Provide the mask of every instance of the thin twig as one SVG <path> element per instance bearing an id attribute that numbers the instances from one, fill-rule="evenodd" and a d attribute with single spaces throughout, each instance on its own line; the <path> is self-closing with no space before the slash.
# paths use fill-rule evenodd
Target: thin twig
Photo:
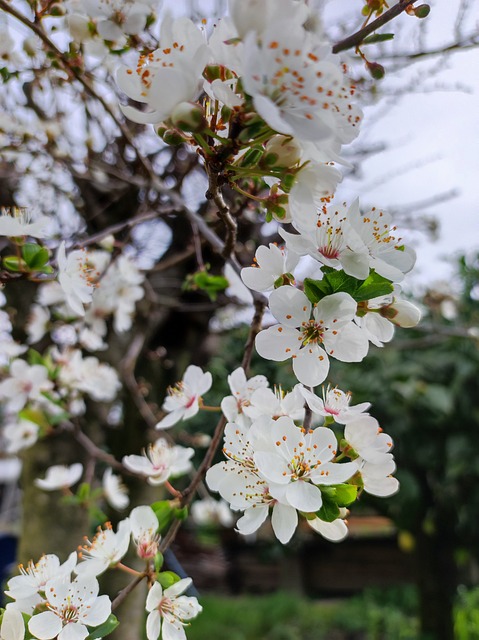
<path id="1" fill-rule="evenodd" d="M 25 16 L 19 12 L 5 0 L 0 0 L 0 6 L 6 13 L 11 15 L 34 32 L 42 41 L 49 51 L 51 51 L 62 65 L 64 69 L 70 77 L 74 77 L 84 88 L 90 96 L 96 99 L 110 116 L 117 126 L 126 140 L 134 150 L 137 157 L 150 179 L 153 187 L 159 191 L 163 191 L 166 189 L 156 174 L 148 158 L 143 155 L 137 147 L 132 133 L 116 114 L 112 106 L 100 95 L 83 75 L 81 69 L 73 65 L 68 58 L 50 39 L 46 34 L 41 27 L 41 23 L 31 21 Z"/>
<path id="2" fill-rule="evenodd" d="M 182 506 L 186 506 L 190 504 L 198 488 L 202 482 L 205 474 L 210 466 L 219 447 L 227 421 L 223 415 L 217 424 L 209 446 L 204 458 L 188 486 L 182 493 L 181 502 Z M 253 350 L 254 340 L 261 327 L 262 319 L 267 301 L 257 300 L 255 303 L 255 314 L 249 332 L 245 348 L 245 353 L 242 362 L 242 366 L 246 372 L 249 368 Z M 178 531 L 182 524 L 182 520 L 175 520 L 160 544 L 160 551 L 162 552 L 168 548 L 174 540 Z"/>
<path id="3" fill-rule="evenodd" d="M 83 447 L 92 458 L 104 461 L 110 466 L 123 472 L 126 471 L 121 462 L 120 462 L 113 456 L 109 454 L 97 446 L 79 427 L 75 427 L 73 434 L 78 443 Z"/>
<path id="4" fill-rule="evenodd" d="M 205 162 L 206 173 L 208 174 L 209 185 L 205 195 L 208 200 L 212 200 L 215 204 L 218 210 L 218 215 L 224 224 L 226 231 L 226 238 L 222 254 L 226 258 L 232 255 L 236 245 L 237 231 L 237 224 L 224 200 L 220 187 L 218 179 L 218 173 L 214 167 L 210 166 L 208 162 Z"/>
<path id="5" fill-rule="evenodd" d="M 116 609 L 136 587 L 141 583 L 143 579 L 149 575 L 147 572 L 143 572 L 132 580 L 125 588 L 120 591 L 118 595 L 113 601 L 111 607 L 112 611 Z"/>
<path id="6" fill-rule="evenodd" d="M 125 355 L 120 364 L 120 370 L 122 374 L 122 378 L 136 406 L 149 428 L 154 429 L 159 420 L 140 391 L 138 383 L 135 376 L 135 372 L 136 364 L 145 344 L 146 338 L 146 332 L 141 331 L 133 338 Z"/>
<path id="7" fill-rule="evenodd" d="M 332 53 L 338 53 L 359 46 L 366 37 L 402 13 L 409 6 L 418 0 L 400 0 L 399 2 L 375 20 L 353 34 L 335 44 L 332 48 Z"/>

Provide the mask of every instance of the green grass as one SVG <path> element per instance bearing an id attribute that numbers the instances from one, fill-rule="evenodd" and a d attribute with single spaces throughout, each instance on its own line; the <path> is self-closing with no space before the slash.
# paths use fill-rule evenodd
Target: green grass
<path id="1" fill-rule="evenodd" d="M 290 640 L 412 640 L 417 638 L 417 623 L 414 618 L 401 610 L 398 605 L 377 603 L 374 594 L 366 593 L 364 597 L 335 602 L 322 602 L 309 600 L 285 593 L 279 593 L 271 596 L 228 598 L 210 596 L 200 599 L 205 610 L 191 625 L 187 630 L 188 640 Z"/>

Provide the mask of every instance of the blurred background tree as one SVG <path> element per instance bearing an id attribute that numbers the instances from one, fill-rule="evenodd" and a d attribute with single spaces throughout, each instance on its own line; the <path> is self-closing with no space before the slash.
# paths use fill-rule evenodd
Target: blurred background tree
<path id="1" fill-rule="evenodd" d="M 399 334 L 395 342 L 381 350 L 376 350 L 369 356 L 367 370 L 361 372 L 338 367 L 336 381 L 340 387 L 354 389 L 354 402 L 374 397 L 372 411 L 384 429 L 393 437 L 401 491 L 389 501 L 367 500 L 379 511 L 392 519 L 400 531 L 399 542 L 415 556 L 419 594 L 421 626 L 424 639 L 453 639 L 453 605 L 458 586 L 467 576 L 466 570 L 472 560 L 478 560 L 479 540 L 479 495 L 476 489 L 479 481 L 479 466 L 475 457 L 479 449 L 479 350 L 478 346 L 479 306 L 479 255 L 468 259 L 461 257 L 458 261 L 458 274 L 452 290 L 429 290 L 422 299 L 427 315 L 420 328 L 404 338 Z"/>

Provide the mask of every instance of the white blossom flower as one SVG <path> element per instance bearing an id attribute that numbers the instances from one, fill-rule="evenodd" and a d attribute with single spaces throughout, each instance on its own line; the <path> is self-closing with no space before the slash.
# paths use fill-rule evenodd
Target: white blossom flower
<path id="1" fill-rule="evenodd" d="M 106 333 L 107 328 L 105 322 L 101 320 L 113 314 L 113 327 L 116 333 L 123 333 L 131 328 L 136 302 L 144 297 L 144 290 L 142 286 L 145 276 L 128 256 L 122 255 L 106 268 L 99 283 L 93 294 L 92 303 L 86 313 L 85 321 L 95 333 L 103 337 Z"/>
<path id="2" fill-rule="evenodd" d="M 378 464 L 367 462 L 362 463 L 360 469 L 361 476 L 364 486 L 364 490 L 368 493 L 380 497 L 388 497 L 394 495 L 399 489 L 399 482 L 392 475 L 396 469 L 395 463 L 391 456 L 387 461 Z"/>
<path id="3" fill-rule="evenodd" d="M 269 302 L 271 312 L 280 323 L 260 332 L 256 338 L 256 349 L 261 357 L 275 361 L 282 361 L 291 357 L 293 361 L 293 370 L 298 380 L 307 386 L 315 386 L 324 381 L 329 370 L 329 361 L 328 354 L 344 362 L 357 362 L 364 358 L 368 350 L 368 342 L 366 337 L 358 326 L 352 322 L 358 305 L 348 293 L 340 292 L 324 297 L 314 308 L 303 292 L 290 286 L 284 286 L 272 292 Z"/>
<path id="4" fill-rule="evenodd" d="M 323 399 L 317 396 L 303 386 L 299 386 L 299 390 L 311 410 L 316 414 L 321 416 L 334 418 L 335 422 L 339 424 L 343 424 L 359 416 L 371 406 L 368 402 L 350 406 L 351 396 L 350 392 L 346 393 L 336 387 L 332 388 L 328 385 L 326 389 L 323 388 Z"/>
<path id="5" fill-rule="evenodd" d="M 128 506 L 130 501 L 128 496 L 128 492 L 120 477 L 114 474 L 111 468 L 107 468 L 103 476 L 103 490 L 107 501 L 112 507 L 118 510 L 123 510 Z"/>
<path id="6" fill-rule="evenodd" d="M 135 68 L 121 67 L 117 74 L 117 82 L 121 90 L 132 99 L 148 105 L 153 111 L 144 112 L 130 106 L 121 106 L 124 115 L 132 121 L 142 124 L 148 123 L 157 124 L 168 119 L 178 104 L 195 100 L 199 92 L 201 75 L 210 55 L 202 33 L 190 19 L 184 17 L 174 20 L 166 15 L 161 24 L 160 47 L 155 51 L 146 55 L 141 55 Z"/>
<path id="7" fill-rule="evenodd" d="M 310 519 L 306 519 L 306 521 L 311 528 L 328 540 L 332 542 L 339 542 L 345 539 L 349 532 L 347 525 L 342 517 L 329 522 L 324 521 L 317 517 Z"/>
<path id="8" fill-rule="evenodd" d="M 376 313 L 367 312 L 367 314 L 356 319 L 356 322 L 371 343 L 378 347 L 382 347 L 384 343 L 391 341 L 394 335 L 394 326 L 390 321 Z"/>
<path id="9" fill-rule="evenodd" d="M 9 371 L 10 377 L 4 380 L 0 384 L 0 399 L 5 401 L 5 407 L 8 412 L 15 413 L 21 410 L 28 402 L 43 399 L 42 392 L 47 391 L 53 388 L 53 383 L 48 378 L 48 369 L 42 365 L 29 365 L 24 360 L 16 359 L 11 363 Z"/>
<path id="10" fill-rule="evenodd" d="M 0 58 L 2 66 L 6 67 L 10 71 L 17 71 L 21 68 L 25 61 L 23 56 L 16 47 L 16 40 L 11 36 L 6 24 L 2 22 L 0 29 Z M 30 234 L 19 234 L 15 233 L 14 235 L 32 235 Z M 0 232 L 0 235 L 11 235 L 9 234 L 4 234 Z"/>
<path id="11" fill-rule="evenodd" d="M 203 499 L 195 501 L 191 507 L 191 515 L 194 522 L 200 526 L 210 526 L 220 524 L 225 527 L 231 527 L 233 524 L 233 514 L 225 501 L 221 500 L 214 500 L 211 496 Z"/>
<path id="12" fill-rule="evenodd" d="M 218 492 L 231 506 L 232 510 L 241 510 L 245 512 L 237 523 L 237 530 L 244 535 L 252 534 L 264 523 L 271 509 L 271 524 L 276 537 L 284 544 L 289 542 L 298 524 L 298 510 L 313 513 L 322 507 L 321 491 L 316 484 L 334 484 L 344 482 L 358 470 L 357 462 L 341 464 L 330 462 L 336 454 L 337 441 L 332 431 L 323 427 L 306 433 L 294 424 L 290 418 L 284 417 L 274 420 L 262 415 L 246 430 L 233 423 L 228 423 L 225 429 L 223 453 L 230 459 L 210 467 L 206 475 L 206 481 L 209 488 Z"/>
<path id="13" fill-rule="evenodd" d="M 0 640 L 24 640 L 25 636 L 25 627 L 22 615 L 19 610 L 12 608 L 8 608 L 3 614 L 0 630 Z"/>
<path id="14" fill-rule="evenodd" d="M 414 250 L 401 244 L 401 239 L 391 235 L 397 228 L 391 226 L 392 217 L 389 213 L 374 208 L 361 215 L 358 199 L 350 205 L 348 212 L 348 220 L 367 248 L 369 253 L 369 265 L 380 275 L 393 282 L 400 282 L 403 278 L 405 273 L 409 272 L 415 264 L 416 256 Z"/>
<path id="15" fill-rule="evenodd" d="M 164 484 L 170 477 L 175 476 L 182 475 L 189 472 L 192 468 L 191 459 L 194 454 L 194 449 L 171 444 L 163 438 L 159 438 L 152 444 L 148 445 L 142 456 L 134 455 L 124 456 L 122 460 L 125 467 L 134 473 L 140 474 L 146 477 L 149 484 L 154 486 Z"/>
<path id="16" fill-rule="evenodd" d="M 7 366 L 11 359 L 15 358 L 25 352 L 29 348 L 25 345 L 22 345 L 15 342 L 9 333 L 0 333 L 0 366 Z"/>
<path id="17" fill-rule="evenodd" d="M 28 337 L 28 344 L 34 344 L 38 342 L 43 338 L 47 331 L 50 320 L 50 313 L 48 309 L 38 304 L 33 304 L 31 308 L 27 323 L 26 330 Z"/>
<path id="18" fill-rule="evenodd" d="M 242 80 L 245 91 L 252 97 L 256 111 L 274 131 L 300 139 L 326 145 L 337 142 L 343 143 L 350 142 L 358 135 L 361 111 L 349 101 L 355 89 L 347 82 L 340 66 L 330 54 L 329 44 L 319 45 L 315 37 L 309 37 L 302 27 L 298 27 L 285 18 L 268 25 L 263 31 L 260 43 L 256 33 L 249 31 L 244 40 L 244 73 Z"/>
<path id="19" fill-rule="evenodd" d="M 250 404 L 244 410 L 247 416 L 253 420 L 263 415 L 276 419 L 282 416 L 288 416 L 293 420 L 301 420 L 304 416 L 304 399 L 300 392 L 301 385 L 296 385 L 294 389 L 289 393 L 285 393 L 281 387 L 275 387 L 275 390 L 261 388 L 256 390 L 251 397 Z"/>
<path id="20" fill-rule="evenodd" d="M 230 15 L 239 37 L 243 38 L 250 32 L 254 32 L 259 35 L 273 22 L 278 20 L 278 16 L 287 16 L 291 25 L 294 21 L 295 26 L 299 26 L 303 24 L 308 17 L 308 11 L 306 5 L 302 2 L 297 2 L 294 0 L 229 0 L 228 6 Z"/>
<path id="21" fill-rule="evenodd" d="M 137 35 L 145 28 L 148 16 L 152 13 L 152 9 L 148 2 L 143 2 L 136 0 L 82 0 L 82 8 L 88 16 L 95 19 L 96 27 L 99 34 L 104 40 L 123 43 L 126 35 Z"/>
<path id="22" fill-rule="evenodd" d="M 331 462 L 336 454 L 337 440 L 333 432 L 324 426 L 307 431 L 296 426 L 290 418 L 282 417 L 263 426 L 262 434 L 255 432 L 252 439 L 254 451 L 253 459 L 257 468 L 264 478 L 269 481 L 271 495 L 282 502 L 286 502 L 300 511 L 311 513 L 319 510 L 322 505 L 322 496 L 317 484 L 333 485 L 345 482 L 356 472 L 358 467 L 355 462 L 340 464 Z"/>
<path id="23" fill-rule="evenodd" d="M 158 548 L 160 537 L 158 533 L 159 522 L 155 513 L 150 506 L 139 506 L 132 510 L 130 514 L 131 530 L 132 537 L 137 549 L 137 555 L 141 558 L 145 559 L 152 558 L 158 553 Z"/>
<path id="24" fill-rule="evenodd" d="M 55 465 L 48 468 L 44 479 L 37 478 L 34 481 L 35 486 L 47 491 L 52 491 L 70 487 L 79 481 L 83 473 L 83 465 L 80 463 L 75 463 L 69 466 L 63 465 Z"/>
<path id="25" fill-rule="evenodd" d="M 288 200 L 289 210 L 293 225 L 300 230 L 309 221 L 315 217 L 311 214 L 324 205 L 325 198 L 328 202 L 333 195 L 342 179 L 342 173 L 329 162 L 319 162 L 310 160 L 296 175 L 294 184 L 290 191 Z"/>
<path id="26" fill-rule="evenodd" d="M 60 386 L 73 393 L 81 392 L 87 394 L 94 400 L 102 402 L 113 401 L 121 385 L 116 369 L 105 363 L 101 363 L 94 355 L 84 358 L 80 350 L 71 349 L 54 355 L 55 360 L 60 366 L 57 382 Z"/>
<path id="27" fill-rule="evenodd" d="M 128 518 L 119 522 L 116 534 L 112 528 L 111 523 L 106 523 L 104 530 L 100 528 L 92 540 L 85 539 L 85 543 L 80 549 L 79 555 L 81 560 L 77 565 L 74 570 L 77 575 L 84 577 L 93 577 L 97 576 L 105 571 L 110 567 L 116 566 L 128 551 L 130 536 L 130 522 Z"/>
<path id="28" fill-rule="evenodd" d="M 83 305 L 91 302 L 95 286 L 95 279 L 92 275 L 92 268 L 89 264 L 86 252 L 82 250 L 76 250 L 69 253 L 68 257 L 66 256 L 65 243 L 64 240 L 60 245 L 57 252 L 58 276 L 58 280 L 63 290 L 67 301 L 73 312 L 79 316 L 83 316 L 85 312 Z"/>
<path id="29" fill-rule="evenodd" d="M 27 236 L 37 238 L 45 238 L 45 228 L 50 220 L 45 216 L 41 216 L 35 221 L 31 223 L 31 215 L 23 208 L 18 208 L 2 208 L 0 214 L 0 236 L 14 237 L 23 236 Z M 4 40 L 0 38 L 2 45 L 6 44 Z"/>
<path id="30" fill-rule="evenodd" d="M 195 415 L 199 410 L 199 403 L 201 396 L 211 388 L 212 382 L 212 377 L 210 372 L 204 373 L 201 368 L 194 365 L 189 365 L 184 374 L 183 380 L 174 387 L 168 388 L 168 395 L 165 399 L 163 409 L 167 414 L 156 426 L 157 429 L 164 429 L 172 426 L 181 420 L 185 420 Z"/>
<path id="31" fill-rule="evenodd" d="M 209 469 L 206 475 L 206 483 L 211 490 L 216 491 L 230 504 L 233 510 L 243 510 L 244 514 L 236 523 L 236 530 L 243 535 L 249 535 L 255 532 L 266 520 L 271 508 L 271 523 L 274 534 L 282 544 L 286 544 L 291 540 L 298 523 L 298 515 L 296 509 L 290 505 L 273 497 L 270 491 L 269 484 L 259 473 L 255 468 L 252 458 L 246 458 L 238 462 L 234 462 L 230 460 L 215 465 Z"/>
<path id="32" fill-rule="evenodd" d="M 186 640 L 186 635 L 184 629 L 185 621 L 196 617 L 203 610 L 195 597 L 181 595 L 188 589 L 192 582 L 191 578 L 184 578 L 164 590 L 158 582 L 154 583 L 148 594 L 146 602 L 146 609 L 149 613 L 146 624 L 147 640 L 157 640 L 161 634 L 164 640 Z"/>
<path id="33" fill-rule="evenodd" d="M 243 268 L 241 272 L 241 278 L 246 286 L 255 291 L 267 291 L 273 289 L 276 282 L 284 275 L 290 280 L 294 280 L 292 277 L 292 272 L 296 266 L 300 257 L 291 251 L 287 251 L 270 242 L 269 248 L 261 244 L 256 251 L 254 261 L 254 266 Z"/>
<path id="34" fill-rule="evenodd" d="M 387 463 L 393 456 L 389 452 L 393 445 L 391 437 L 387 434 L 382 432 L 376 419 L 368 415 L 364 415 L 347 422 L 345 426 L 344 438 L 357 454 L 368 463 L 377 464 Z"/>
<path id="35" fill-rule="evenodd" d="M 98 581 L 94 578 L 77 577 L 72 583 L 62 578 L 55 578 L 49 581 L 45 587 L 46 606 L 48 610 L 35 615 L 28 621 L 28 628 L 31 634 L 39 640 L 85 640 L 90 633 L 87 627 L 95 627 L 105 622 L 111 612 L 111 602 L 107 595 L 98 596 L 99 588 Z"/>
<path id="36" fill-rule="evenodd" d="M 221 403 L 221 408 L 223 413 L 229 422 L 234 422 L 246 426 L 250 426 L 250 421 L 245 412 L 245 408 L 249 405 L 252 394 L 259 388 L 266 388 L 269 383 L 267 379 L 264 375 L 257 375 L 247 380 L 243 367 L 239 367 L 228 376 L 228 382 L 232 395 L 224 397 Z"/>
<path id="37" fill-rule="evenodd" d="M 293 224 L 299 229 L 300 234 L 292 234 L 281 229 L 280 233 L 286 242 L 286 246 L 299 255 L 309 255 L 322 264 L 335 268 L 340 267 L 348 274 L 360 280 L 366 279 L 369 274 L 369 254 L 367 248 L 348 221 L 345 205 L 333 205 L 329 207 L 324 206 L 316 215 L 311 215 L 311 209 L 301 212 L 297 212 L 293 218 Z"/>
<path id="38" fill-rule="evenodd" d="M 39 427 L 37 424 L 25 419 L 21 418 L 16 422 L 10 422 L 5 425 L 3 431 L 3 436 L 6 442 L 6 452 L 15 454 L 24 449 L 28 448 L 37 442 L 39 433 Z"/>
<path id="39" fill-rule="evenodd" d="M 376 346 L 381 347 L 383 343 L 388 342 L 393 338 L 395 325 L 406 328 L 411 328 L 417 325 L 421 318 L 421 311 L 413 304 L 408 301 L 396 298 L 400 287 L 396 285 L 393 293 L 360 303 L 358 310 L 359 317 L 355 320 L 367 336 L 369 341 Z"/>
<path id="40" fill-rule="evenodd" d="M 68 577 L 74 569 L 77 561 L 77 556 L 76 552 L 72 552 L 64 563 L 61 563 L 58 557 L 53 554 L 43 555 L 36 564 L 30 561 L 25 569 L 21 564 L 19 568 L 21 575 L 12 577 L 7 584 L 8 589 L 5 593 L 14 600 L 21 602 L 23 606 L 28 602 L 27 606 L 15 607 L 26 613 L 32 613 L 33 609 L 37 603 L 41 601 L 41 597 L 38 594 L 45 591 L 45 586 L 48 581 L 55 577 L 64 578 Z"/>

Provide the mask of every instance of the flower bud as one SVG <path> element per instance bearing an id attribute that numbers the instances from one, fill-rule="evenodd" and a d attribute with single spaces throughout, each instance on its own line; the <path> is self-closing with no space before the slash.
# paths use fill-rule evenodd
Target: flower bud
<path id="1" fill-rule="evenodd" d="M 430 12 L 430 6 L 426 4 L 423 4 L 416 7 L 414 7 L 414 15 L 418 18 L 422 19 L 428 16 Z"/>
<path id="2" fill-rule="evenodd" d="M 23 49 L 26 55 L 33 57 L 39 52 L 40 48 L 38 43 L 38 39 L 34 36 L 26 38 L 23 42 Z"/>
<path id="3" fill-rule="evenodd" d="M 165 143 L 172 146 L 176 146 L 183 143 L 184 139 L 178 131 L 174 129 L 158 129 L 158 133 Z"/>
<path id="4" fill-rule="evenodd" d="M 374 62 L 367 62 L 366 67 L 371 75 L 374 79 L 378 80 L 383 78 L 385 74 L 385 70 L 383 66 L 378 63 Z"/>
<path id="5" fill-rule="evenodd" d="M 106 251 L 110 251 L 109 252 L 113 251 L 115 243 L 115 239 L 114 235 L 110 234 L 100 240 L 98 244 Z"/>
<path id="6" fill-rule="evenodd" d="M 265 146 L 265 154 L 263 162 L 269 166 L 284 167 L 291 167 L 297 164 L 301 158 L 302 153 L 299 144 L 292 138 L 277 134 L 270 139 Z"/>
<path id="7" fill-rule="evenodd" d="M 171 116 L 171 122 L 182 131 L 198 132 L 204 129 L 207 125 L 203 108 L 198 103 L 180 102 L 174 109 Z"/>
<path id="8" fill-rule="evenodd" d="M 64 6 L 61 4 L 54 3 L 50 8 L 50 12 L 49 12 L 51 16 L 58 17 L 64 16 L 66 14 L 66 10 Z"/>
<path id="9" fill-rule="evenodd" d="M 408 301 L 400 300 L 384 307 L 380 311 L 380 315 L 386 318 L 397 326 L 405 328 L 411 328 L 417 325 L 421 318 L 421 311 L 414 305 Z"/>
<path id="10" fill-rule="evenodd" d="M 84 42 L 90 40 L 92 36 L 91 30 L 89 26 L 89 22 L 87 18 L 81 15 L 76 14 L 72 14 L 67 17 L 67 24 L 70 31 L 71 35 L 75 42 Z"/>

